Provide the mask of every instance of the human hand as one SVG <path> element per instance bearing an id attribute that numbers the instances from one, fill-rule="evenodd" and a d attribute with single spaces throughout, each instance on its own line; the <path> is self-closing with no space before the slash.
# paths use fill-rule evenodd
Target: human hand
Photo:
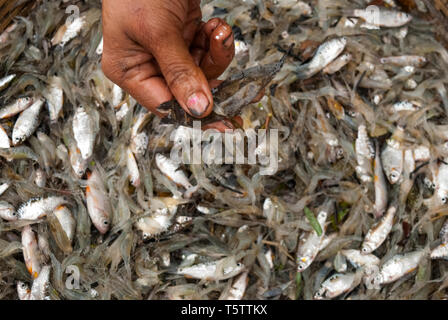
<path id="1" fill-rule="evenodd" d="M 205 23 L 201 21 L 200 0 L 103 0 L 103 27 L 104 47 L 102 61 L 103 72 L 107 77 L 126 91 L 142 105 L 158 115 L 163 115 L 155 110 L 161 104 L 173 99 L 173 95 L 185 111 L 192 116 L 202 118 L 210 114 L 213 108 L 213 99 L 210 89 L 218 83 L 215 79 L 223 73 L 234 57 L 234 39 L 231 27 L 221 19 L 215 18 Z"/>

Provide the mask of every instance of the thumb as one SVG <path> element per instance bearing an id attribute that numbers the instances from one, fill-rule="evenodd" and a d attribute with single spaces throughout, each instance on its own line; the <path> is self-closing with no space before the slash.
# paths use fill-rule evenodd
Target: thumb
<path id="1" fill-rule="evenodd" d="M 156 46 L 151 46 L 150 50 L 157 62 L 170 90 L 184 110 L 191 115 L 198 118 L 206 117 L 212 111 L 213 105 L 213 99 L 208 82 L 201 69 L 196 65 L 180 32 L 172 32 L 167 36 L 160 38 Z"/>

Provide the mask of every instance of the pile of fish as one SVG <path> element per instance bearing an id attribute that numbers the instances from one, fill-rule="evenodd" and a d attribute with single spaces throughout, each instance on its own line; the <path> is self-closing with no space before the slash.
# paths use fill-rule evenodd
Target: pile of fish
<path id="1" fill-rule="evenodd" d="M 236 57 L 221 78 L 243 82 L 246 86 L 268 77 L 264 97 L 257 103 L 243 103 L 226 90 L 227 107 L 241 118 L 243 130 L 278 131 L 278 167 L 272 174 L 261 174 L 262 164 L 175 162 L 170 155 L 192 129 L 186 124 L 164 122 L 107 79 L 101 71 L 102 38 L 101 27 L 101 1 L 40 1 L 28 17 L 17 17 L 0 38 L 0 299 L 294 299 L 446 299 L 448 295 L 448 158 L 448 51 L 440 30 L 448 22 L 435 20 L 431 1 L 366 0 L 215 0 L 202 2 L 204 21 L 216 16 L 224 19 L 234 28 Z M 79 16 L 67 14 L 69 5 L 79 8 Z M 264 144 L 257 146 L 257 155 L 269 148 Z M 260 71 L 251 79 L 244 70 Z"/>

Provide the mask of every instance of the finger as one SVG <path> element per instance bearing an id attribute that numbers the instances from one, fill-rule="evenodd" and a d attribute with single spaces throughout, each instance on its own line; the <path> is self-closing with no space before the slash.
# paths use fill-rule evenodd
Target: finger
<path id="1" fill-rule="evenodd" d="M 208 51 L 209 49 L 209 40 L 212 33 L 218 26 L 226 22 L 219 18 L 212 18 L 214 19 L 210 19 L 207 23 L 203 23 L 195 36 L 195 37 L 192 44 L 194 47 L 198 47 L 204 50 Z"/>
<path id="2" fill-rule="evenodd" d="M 166 83 L 162 77 L 158 76 L 159 72 L 158 68 L 154 63 L 148 62 L 148 57 L 133 56 L 125 57 L 112 53 L 108 49 L 104 51 L 102 61 L 102 68 L 105 75 L 112 81 L 126 91 L 142 105 L 153 112 L 162 103 L 173 99 L 173 97 Z M 144 61 L 146 57 L 146 62 Z"/>
<path id="3" fill-rule="evenodd" d="M 164 32 L 160 32 L 149 37 L 143 37 L 141 40 L 142 45 L 153 54 L 167 83 L 170 90 L 184 110 L 191 115 L 195 117 L 201 118 L 209 115 L 213 107 L 213 100 L 207 80 L 202 71 L 195 63 L 183 38 L 180 30 L 167 28 Z M 148 39 L 157 39 L 157 41 L 151 41 Z"/>
<path id="4" fill-rule="evenodd" d="M 165 102 L 172 100 L 173 96 L 170 91 L 165 81 L 162 77 L 154 76 L 155 77 L 144 78 L 138 79 L 140 77 L 128 78 L 121 84 L 122 88 L 126 91 L 136 100 L 143 106 L 152 112 L 156 112 L 156 108 Z"/>
<path id="5" fill-rule="evenodd" d="M 200 65 L 205 74 L 208 79 L 213 79 L 219 77 L 225 70 L 231 62 L 234 56 L 235 52 L 234 39 L 231 27 L 227 23 L 223 22 L 215 28 L 211 34 L 210 38 L 209 51 L 205 55 Z"/>
<path id="6" fill-rule="evenodd" d="M 188 19 L 189 19 L 185 24 L 182 34 L 185 41 L 188 47 L 190 46 L 194 39 L 196 34 L 197 34 L 198 30 L 200 30 L 203 24 L 205 24 L 205 23 L 201 21 L 202 15 L 202 13 L 200 7 L 195 7 L 191 9 L 191 10 L 188 14 Z"/>
<path id="7" fill-rule="evenodd" d="M 196 65 L 199 66 L 204 56 L 205 52 L 203 49 L 198 48 L 194 48 L 190 50 L 190 52 Z"/>
<path id="8" fill-rule="evenodd" d="M 232 120 L 228 119 L 214 122 L 203 126 L 202 127 L 201 129 L 204 130 L 213 129 L 223 133 L 227 130 L 234 130 L 243 126 L 243 121 L 241 117 L 237 116 L 233 118 L 232 119 Z"/>

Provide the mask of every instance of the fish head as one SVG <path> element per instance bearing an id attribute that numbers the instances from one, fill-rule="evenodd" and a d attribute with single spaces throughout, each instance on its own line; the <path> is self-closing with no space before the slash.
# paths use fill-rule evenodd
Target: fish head
<path id="1" fill-rule="evenodd" d="M 27 105 L 32 103 L 33 102 L 33 98 L 31 97 L 24 97 L 19 99 L 21 105 L 22 104 Z"/>
<path id="2" fill-rule="evenodd" d="M 342 147 L 336 147 L 336 159 L 339 160 L 343 159 L 344 157 L 344 151 Z"/>
<path id="3" fill-rule="evenodd" d="M 24 139 L 19 137 L 18 136 L 14 134 L 14 133 L 13 131 L 12 141 L 14 145 L 17 145 L 21 143 Z"/>
<path id="4" fill-rule="evenodd" d="M 439 207 L 447 204 L 448 202 L 448 190 L 438 189 L 440 190 L 436 190 L 436 191 L 432 197 L 423 200 L 424 205 L 428 207 L 429 208 Z"/>
<path id="5" fill-rule="evenodd" d="M 438 205 L 443 205 L 447 204 L 448 200 L 448 190 L 438 189 L 436 195 L 436 200 Z"/>
<path id="6" fill-rule="evenodd" d="M 298 272 L 302 272 L 307 269 L 310 265 L 311 263 L 311 259 L 309 257 L 303 256 L 298 258 L 298 263 L 297 270 Z"/>
<path id="7" fill-rule="evenodd" d="M 27 295 L 29 295 L 31 291 L 29 287 L 25 282 L 19 281 L 17 283 L 17 290 L 20 301 L 21 300 L 25 299 Z"/>
<path id="8" fill-rule="evenodd" d="M 373 250 L 371 243 L 367 242 L 362 243 L 361 254 L 366 255 L 366 254 L 370 254 Z"/>
<path id="9" fill-rule="evenodd" d="M 9 221 L 14 221 L 18 220 L 18 216 L 16 211 L 14 210 L 10 210 L 7 212 L 8 220 Z"/>
<path id="10" fill-rule="evenodd" d="M 323 300 L 325 297 L 326 290 L 325 287 L 320 287 L 316 292 L 313 297 L 314 300 Z"/>
<path id="11" fill-rule="evenodd" d="M 97 221 L 93 221 L 94 224 L 97 229 L 101 234 L 105 234 L 110 228 L 110 220 L 109 218 L 105 216 L 102 216 L 97 219 L 94 219 Z"/>
<path id="12" fill-rule="evenodd" d="M 376 288 L 380 286 L 382 284 L 386 282 L 386 277 L 380 273 L 378 273 L 373 277 L 372 284 Z"/>
<path id="13" fill-rule="evenodd" d="M 327 218 L 328 214 L 326 211 L 320 211 L 317 216 L 317 219 L 320 225 L 323 225 L 325 222 Z"/>
<path id="14" fill-rule="evenodd" d="M 411 14 L 404 12 L 399 13 L 401 14 L 401 19 L 402 17 L 403 21 L 409 22 L 410 21 L 414 18 L 413 17 Z"/>
<path id="15" fill-rule="evenodd" d="M 4 207 L 5 208 L 0 207 L 1 217 L 8 221 L 13 221 L 18 220 L 18 215 L 15 209 L 10 205 L 8 205 Z"/>
<path id="16" fill-rule="evenodd" d="M 152 237 L 150 233 L 146 232 L 143 232 L 142 236 L 143 240 L 144 241 L 148 241 Z"/>
<path id="17" fill-rule="evenodd" d="M 388 179 L 391 184 L 395 184 L 396 183 L 400 180 L 401 176 L 401 172 L 398 170 L 394 168 L 392 168 L 387 176 Z"/>

